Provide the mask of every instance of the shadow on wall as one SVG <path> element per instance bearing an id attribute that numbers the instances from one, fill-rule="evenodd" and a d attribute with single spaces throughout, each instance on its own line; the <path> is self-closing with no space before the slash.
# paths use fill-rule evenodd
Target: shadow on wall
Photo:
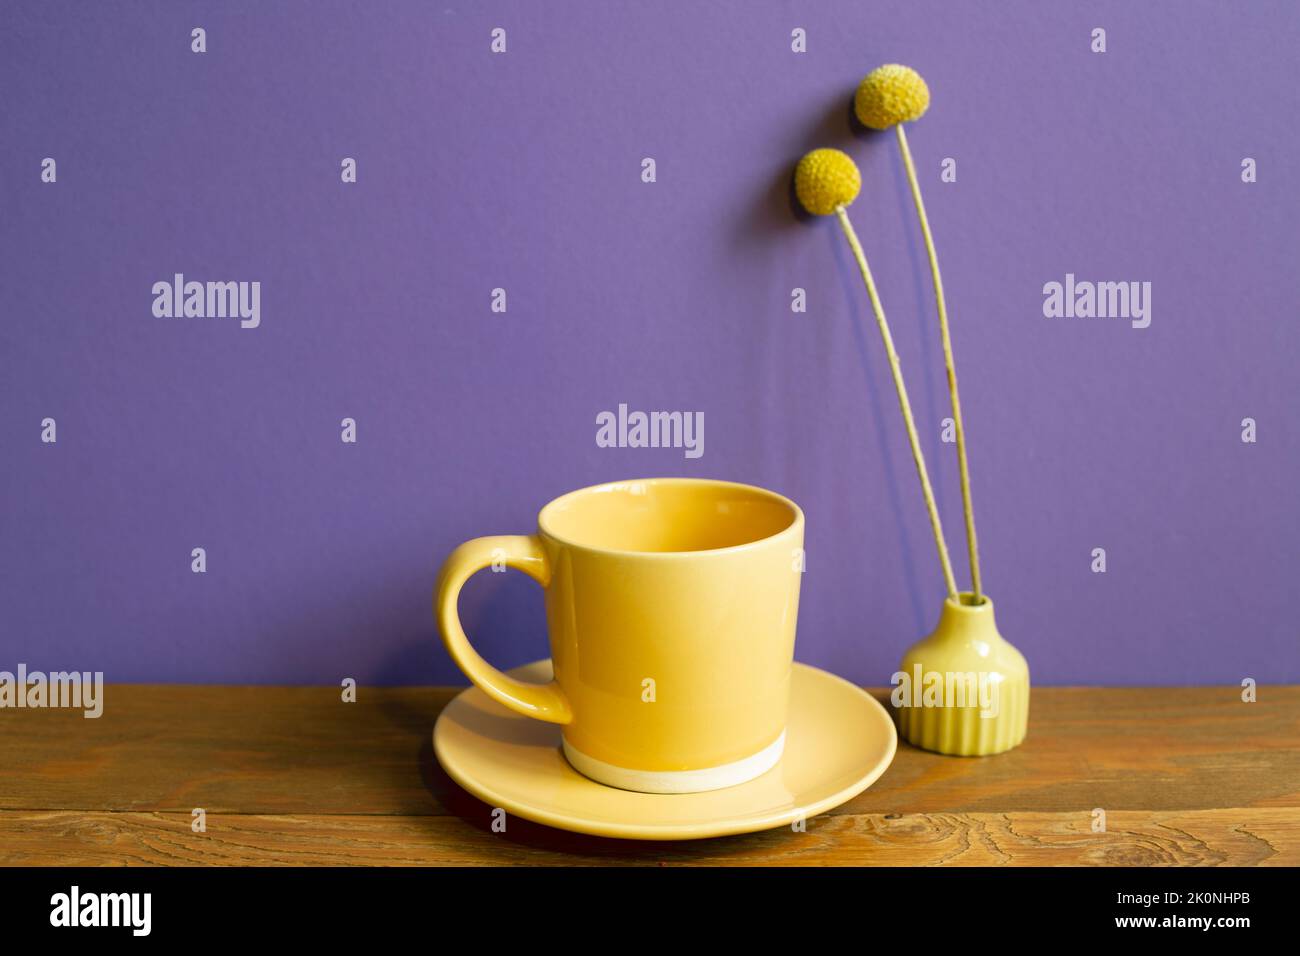
<path id="1" fill-rule="evenodd" d="M 360 589 L 347 570 L 342 570 L 323 588 L 317 580 L 300 594 L 284 597 L 285 606 L 297 608 L 292 618 L 268 629 L 260 639 L 282 656 L 273 661 L 261 661 L 259 666 L 295 670 L 299 677 L 290 683 L 337 685 L 345 676 L 355 679 L 360 686 L 413 686 L 470 684 L 443 646 L 433 611 L 433 589 L 444 552 L 432 560 L 423 541 L 407 550 L 394 544 L 393 555 L 406 554 L 381 568 L 370 566 L 368 572 L 385 583 Z M 473 576 L 463 588 L 459 604 L 463 627 L 480 654 L 495 666 L 506 669 L 549 656 L 543 596 L 539 586 L 519 570 L 494 573 L 486 569 Z M 351 569 L 364 561 L 360 556 L 343 554 L 338 558 L 343 566 Z M 351 662 L 366 660 L 363 669 Z"/>
<path id="2" fill-rule="evenodd" d="M 932 484 L 941 514 L 948 499 L 944 480 L 945 468 L 940 466 L 940 455 L 944 454 L 937 424 L 951 414 L 947 401 L 946 373 L 941 381 L 936 371 L 945 367 L 938 334 L 933 290 L 928 258 L 923 252 L 924 241 L 911 198 L 910 186 L 893 133 L 879 133 L 862 126 L 855 118 L 861 136 L 877 139 L 877 148 L 886 148 L 889 152 L 894 195 L 898 204 L 900 221 L 905 226 L 897 241 L 907 249 L 909 270 L 913 288 L 913 301 L 922 304 L 914 317 L 919 331 L 920 361 L 908 364 L 909 369 L 919 365 L 921 376 L 921 393 L 925 402 L 924 420 L 934 426 L 919 428 Z M 949 546 L 959 548 L 962 543 L 953 538 L 948 516 L 944 516 L 946 537 L 950 538 Z M 955 446 L 947 452 L 950 461 L 955 459 Z M 916 384 L 909 379 L 909 389 L 916 389 Z"/>
<path id="3" fill-rule="evenodd" d="M 873 315 L 856 265 L 837 229 L 826 231 L 853 329 L 858 361 L 866 386 L 867 405 L 876 437 L 880 476 L 887 492 L 916 633 L 924 633 L 928 626 L 926 604 L 921 598 L 916 561 L 903 514 L 913 514 L 921 502 L 900 488 L 895 476 L 895 459 L 900 449 L 896 442 L 902 434 L 892 382 L 878 383 L 873 375 L 873 356 L 880 355 L 876 368 L 884 361 Z M 825 110 L 805 132 L 795 153 L 784 157 L 758 201 L 748 205 L 738 221 L 737 242 L 791 242 L 801 226 L 808 226 L 822 219 L 805 211 L 795 195 L 793 171 L 801 155 L 817 147 L 839 148 L 853 156 L 856 144 L 868 140 L 873 148 L 891 150 L 892 189 L 900 206 L 900 222 L 911 222 L 910 190 L 903 167 L 889 136 L 867 128 L 857 119 L 850 96 Z M 921 428 L 924 451 L 938 501 L 946 500 L 937 423 L 948 413 L 940 414 L 935 363 L 942 361 L 925 312 L 918 315 L 921 358 L 908 367 L 921 366 L 919 392 L 915 380 L 911 383 L 913 404 L 924 408 L 923 421 L 937 426 Z M 909 233 L 898 237 L 898 243 L 906 245 L 914 302 L 928 302 L 931 297 L 928 264 L 919 253 L 919 237 Z M 889 284 L 876 277 L 882 286 Z"/>
<path id="4" fill-rule="evenodd" d="M 473 576 L 463 588 L 459 603 L 462 626 L 475 648 L 486 661 L 503 670 L 549 656 L 544 604 L 541 588 L 522 572 L 511 569 L 501 573 L 484 570 Z M 424 623 L 412 622 L 399 627 L 400 638 L 390 640 L 393 649 L 377 670 L 363 682 L 387 686 L 418 685 L 469 685 L 468 681 L 445 649 L 433 613 L 433 593 L 434 579 L 431 575 L 421 602 Z"/>
<path id="5" fill-rule="evenodd" d="M 881 476 L 889 501 L 898 548 L 898 552 L 913 618 L 914 632 L 923 633 L 927 623 L 917 581 L 916 559 L 907 533 L 907 525 L 902 516 L 921 504 L 917 501 L 905 506 L 902 492 L 895 477 L 894 438 L 902 431 L 892 417 L 887 416 L 886 409 L 896 410 L 892 379 L 880 384 L 872 376 L 870 348 L 882 348 L 878 339 L 868 343 L 866 331 L 875 327 L 875 320 L 864 300 L 866 296 L 856 264 L 839 235 L 828 233 L 847 307 L 852 318 L 853 336 L 865 384 L 866 404 L 872 418 Z"/>
<path id="6" fill-rule="evenodd" d="M 795 148 L 778 162 L 758 202 L 746 203 L 735 225 L 735 239 L 740 245 L 785 241 L 794 224 L 808 225 L 819 219 L 803 209 L 795 196 L 793 174 L 795 166 L 804 153 L 819 146 L 845 147 L 855 135 L 870 133 L 857 120 L 850 101 L 842 107 L 837 105 L 824 111 L 820 118 L 795 140 Z"/>

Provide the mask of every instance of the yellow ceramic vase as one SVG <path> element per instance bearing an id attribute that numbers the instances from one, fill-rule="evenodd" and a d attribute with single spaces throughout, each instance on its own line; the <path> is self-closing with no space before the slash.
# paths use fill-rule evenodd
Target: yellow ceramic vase
<path id="1" fill-rule="evenodd" d="M 967 756 L 993 755 L 1013 748 L 1024 740 L 1027 730 L 1030 684 L 1028 666 L 1022 654 L 997 633 L 992 602 L 986 597 L 976 606 L 970 593 L 962 593 L 958 600 L 946 599 L 936 630 L 909 649 L 895 678 L 892 698 L 901 736 L 915 746 L 943 754 Z"/>

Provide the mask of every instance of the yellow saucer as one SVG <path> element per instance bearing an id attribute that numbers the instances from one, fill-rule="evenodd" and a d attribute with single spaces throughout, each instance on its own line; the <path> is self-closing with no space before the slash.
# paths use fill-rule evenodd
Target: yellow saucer
<path id="1" fill-rule="evenodd" d="M 780 826 L 824 812 L 859 794 L 883 774 L 894 757 L 897 741 L 895 726 L 887 710 L 863 690 L 825 671 L 795 662 L 784 755 L 774 767 L 753 781 L 719 790 L 684 794 L 633 793 L 596 783 L 574 771 L 561 752 L 560 726 L 520 716 L 491 700 L 476 687 L 464 691 L 444 708 L 432 733 L 438 761 L 454 781 L 488 805 L 529 820 L 567 830 L 607 837 L 653 840 L 695 839 L 756 831 Z M 512 670 L 511 676 L 538 683 L 552 679 L 549 659 Z"/>

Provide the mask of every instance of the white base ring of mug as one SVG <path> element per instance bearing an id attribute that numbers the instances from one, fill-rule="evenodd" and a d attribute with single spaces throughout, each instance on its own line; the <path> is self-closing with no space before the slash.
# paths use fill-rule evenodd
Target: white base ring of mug
<path id="1" fill-rule="evenodd" d="M 755 754 L 734 762 L 709 768 L 680 771 L 643 771 L 616 766 L 586 755 L 572 747 L 567 740 L 563 740 L 563 751 L 570 764 L 581 774 L 599 783 L 620 789 L 638 792 L 662 794 L 703 792 L 733 786 L 750 781 L 775 766 L 783 754 L 785 735 L 784 730 L 774 742 Z"/>

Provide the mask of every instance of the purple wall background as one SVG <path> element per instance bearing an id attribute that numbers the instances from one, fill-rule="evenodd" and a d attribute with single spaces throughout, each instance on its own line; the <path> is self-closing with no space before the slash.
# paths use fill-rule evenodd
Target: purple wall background
<path id="1" fill-rule="evenodd" d="M 960 576 L 966 578 L 954 449 L 938 440 L 947 400 L 928 275 L 893 138 L 851 131 L 847 101 L 861 74 L 887 60 L 915 65 L 933 89 L 931 111 L 909 130 L 946 274 L 987 582 L 1003 633 L 1027 654 L 1037 684 L 1300 680 L 1294 612 L 1298 528 L 1296 403 L 1300 114 L 1293 55 L 1300 18 L 1294 3 L 1208 4 L 874 3 L 653 5 L 338 3 L 96 5 L 5 3 L 0 54 L 0 668 L 104 670 L 109 681 L 461 683 L 435 636 L 429 595 L 436 568 L 455 543 L 478 534 L 532 530 L 539 506 L 572 487 L 618 478 L 689 473 L 754 482 L 791 494 L 807 511 L 809 557 L 796 655 L 862 682 L 885 683 L 905 647 L 934 624 L 943 590 L 884 360 L 857 277 L 833 222 L 798 223 L 790 214 L 789 171 L 805 149 L 837 145 L 860 163 L 865 188 L 853 211 L 894 326 Z M 503 667 L 545 655 L 541 594 L 523 575 L 478 575 L 461 601 L 467 628 L 486 656 Z M 153 318 L 151 284 L 180 270 L 195 280 L 261 280 L 263 324 Z M 1069 272 L 1083 279 L 1152 281 L 1153 324 L 1043 318 L 1041 286 Z M 705 454 L 595 447 L 595 415 L 618 406 L 705 411 Z M 492 27 L 508 28 L 509 53 L 487 52 Z M 358 158 L 359 183 L 339 182 L 343 156 Z M 189 52 L 191 27 L 207 28 L 208 53 Z M 358 419 L 358 444 L 340 443 L 342 417 Z M 944 156 L 958 158 L 958 183 L 938 181 Z M 39 442 L 43 417 L 58 419 L 58 444 Z M 1108 549 L 1108 574 L 1090 573 L 1092 548 Z M 658 183 L 640 182 L 641 157 L 657 158 Z M 1109 53 L 1089 52 L 1094 26 L 1107 28 Z M 508 314 L 488 311 L 495 286 L 508 289 Z M 58 184 L 38 180 L 43 157 L 57 158 Z M 791 28 L 808 30 L 808 54 L 790 52 Z M 794 286 L 808 289 L 808 314 L 790 313 Z M 1242 157 L 1258 160 L 1259 182 L 1240 182 Z M 208 573 L 190 573 L 190 550 L 207 549 Z M 1240 442 L 1243 417 L 1258 420 L 1258 444 Z"/>

